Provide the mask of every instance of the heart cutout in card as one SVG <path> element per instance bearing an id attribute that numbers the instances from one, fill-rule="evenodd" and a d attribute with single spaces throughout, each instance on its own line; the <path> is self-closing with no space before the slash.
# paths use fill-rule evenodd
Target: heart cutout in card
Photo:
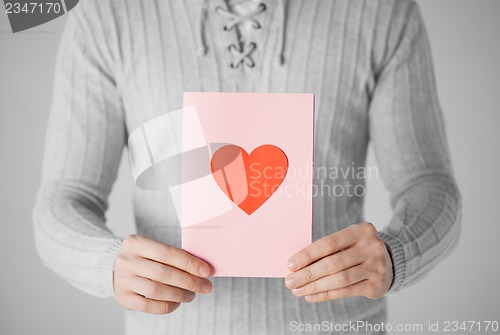
<path id="1" fill-rule="evenodd" d="M 284 152 L 274 145 L 263 145 L 256 148 L 249 154 L 242 148 L 236 145 L 227 145 L 218 149 L 211 158 L 211 169 L 213 177 L 221 189 L 229 198 L 233 202 L 245 212 L 250 215 L 265 203 L 276 191 L 282 183 L 287 173 L 288 167 L 288 160 Z"/>

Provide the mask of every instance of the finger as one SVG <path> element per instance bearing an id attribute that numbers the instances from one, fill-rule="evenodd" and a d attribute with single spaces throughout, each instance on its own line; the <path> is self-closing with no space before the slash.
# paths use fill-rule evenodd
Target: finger
<path id="1" fill-rule="evenodd" d="M 129 280 L 128 286 L 130 290 L 147 298 L 160 301 L 183 302 L 190 302 L 197 296 L 194 292 L 186 290 L 176 287 L 168 285 L 145 278 L 136 276 L 132 276 Z"/>
<path id="2" fill-rule="evenodd" d="M 318 279 L 360 264 L 367 258 L 358 250 L 354 248 L 350 248 L 326 257 L 296 272 L 291 274 L 286 277 L 285 283 L 288 288 L 294 288 L 303 286 Z"/>
<path id="3" fill-rule="evenodd" d="M 139 311 L 152 314 L 168 314 L 176 310 L 180 306 L 179 302 L 158 301 L 156 300 L 148 299 L 140 295 L 133 293 L 131 293 L 124 297 L 121 303 L 126 309 Z"/>
<path id="4" fill-rule="evenodd" d="M 292 293 L 297 296 L 302 296 L 311 295 L 332 290 L 337 290 L 352 285 L 368 278 L 367 272 L 363 266 L 356 266 L 346 270 L 327 276 L 321 278 L 317 280 L 298 288 L 292 290 Z"/>
<path id="5" fill-rule="evenodd" d="M 340 231 L 321 238 L 314 242 L 304 249 L 300 251 L 290 258 L 287 265 L 290 271 L 296 271 L 322 258 L 340 251 L 356 243 L 358 236 L 355 230 L 349 227 Z"/>
<path id="6" fill-rule="evenodd" d="M 365 280 L 355 284 L 335 290 L 331 290 L 323 292 L 316 294 L 305 296 L 305 301 L 312 303 L 321 302 L 355 296 L 368 296 L 372 290 L 370 286 L 371 284 L 369 280 Z"/>
<path id="7" fill-rule="evenodd" d="M 165 264 L 169 265 L 187 272 L 200 277 L 208 277 L 212 271 L 212 267 L 206 262 L 198 257 L 194 256 L 183 250 L 139 235 L 134 235 L 133 238 L 128 239 L 140 256 Z"/>
<path id="8" fill-rule="evenodd" d="M 178 269 L 174 267 L 143 258 L 139 258 L 136 262 L 136 275 L 142 277 L 168 285 L 177 287 L 194 292 L 203 293 L 209 293 L 212 288 L 212 284 L 208 279 L 202 278 L 196 276 Z"/>

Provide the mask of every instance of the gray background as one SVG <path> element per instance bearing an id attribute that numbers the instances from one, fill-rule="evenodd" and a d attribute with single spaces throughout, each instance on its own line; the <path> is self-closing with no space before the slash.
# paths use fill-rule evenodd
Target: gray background
<path id="1" fill-rule="evenodd" d="M 500 291 L 497 286 L 500 281 L 499 205 L 500 121 L 500 0 L 419 0 L 431 39 L 441 102 L 444 112 L 456 175 L 463 197 L 463 230 L 458 248 L 423 280 L 417 284 L 389 297 L 389 322 L 394 323 L 457 320 L 500 320 Z M 50 102 L 56 49 L 65 18 L 61 18 L 24 33 L 10 33 L 6 13 L 0 12 L 0 217 L 2 228 L 0 236 L 0 334 L 33 334 L 37 333 L 70 334 L 120 334 L 123 330 L 122 309 L 111 299 L 105 300 L 94 298 L 78 291 L 43 266 L 35 252 L 31 216 L 35 193 L 39 185 L 43 143 Z M 112 193 L 107 218 L 112 229 L 121 237 L 133 232 L 131 193 L 134 186 L 125 154 L 119 176 Z M 369 180 L 366 218 L 382 228 L 390 217 L 388 196 L 380 180 Z M 369 165 L 376 164 L 371 155 Z"/>

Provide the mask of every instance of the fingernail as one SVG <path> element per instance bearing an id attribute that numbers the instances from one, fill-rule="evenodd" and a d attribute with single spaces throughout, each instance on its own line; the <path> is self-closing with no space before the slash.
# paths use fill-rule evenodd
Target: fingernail
<path id="1" fill-rule="evenodd" d="M 315 299 L 313 295 L 309 295 L 304 297 L 307 302 L 314 302 Z"/>
<path id="2" fill-rule="evenodd" d="M 191 301 L 196 297 L 196 293 L 191 291 L 187 291 L 185 294 L 185 300 L 190 301 Z"/>
<path id="3" fill-rule="evenodd" d="M 206 277 L 210 274 L 210 270 L 208 266 L 207 265 L 204 265 L 200 266 L 199 270 L 200 274 L 204 277 Z"/>
<path id="4" fill-rule="evenodd" d="M 211 283 L 209 282 L 204 282 L 206 283 L 202 284 L 202 292 L 205 293 L 209 293 L 211 291 L 212 287 Z"/>
<path id="5" fill-rule="evenodd" d="M 299 288 L 293 289 L 292 292 L 294 295 L 300 294 L 305 290 L 301 287 Z"/>
<path id="6" fill-rule="evenodd" d="M 296 280 L 295 276 L 290 276 L 286 279 L 285 284 L 288 288 L 292 288 L 296 286 L 297 284 L 297 278 Z"/>
<path id="7" fill-rule="evenodd" d="M 298 265 L 296 260 L 294 259 L 290 259 L 287 264 L 288 269 L 292 271 L 294 271 L 297 267 Z"/>

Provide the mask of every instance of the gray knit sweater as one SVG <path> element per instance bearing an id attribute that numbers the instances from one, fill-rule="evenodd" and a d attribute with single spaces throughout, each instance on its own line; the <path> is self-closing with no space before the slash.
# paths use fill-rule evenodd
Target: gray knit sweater
<path id="1" fill-rule="evenodd" d="M 316 94 L 315 145 L 315 167 L 364 167 L 368 143 L 373 145 L 382 178 L 390 193 L 394 216 L 380 235 L 390 250 L 395 272 L 391 292 L 418 281 L 454 247 L 460 232 L 460 196 L 453 177 L 442 116 L 438 102 L 428 39 L 418 6 L 413 0 L 263 0 L 258 13 L 240 29 L 229 29 L 235 18 L 225 12 L 228 4 L 223 0 L 83 0 L 70 14 L 59 52 L 53 103 L 47 135 L 42 182 L 33 216 L 37 249 L 44 263 L 76 287 L 99 297 L 113 297 L 112 279 L 114 262 L 123 241 L 106 227 L 105 216 L 107 201 L 129 133 L 145 122 L 164 113 L 182 108 L 183 91 L 307 92 Z M 280 279 L 246 278 L 214 278 L 214 292 L 183 306 L 170 315 L 154 316 L 132 311 L 126 312 L 126 334 L 279 334 L 289 332 L 290 322 L 315 323 L 326 321 L 341 323 L 351 320 L 384 321 L 386 317 L 386 301 L 357 297 L 317 304 L 310 304 L 292 295 Z M 134 190 L 135 217 L 138 233 L 180 247 L 181 232 L 168 191 Z M 324 236 L 363 220 L 363 196 L 327 193 L 314 198 L 313 239 Z M 364 185 L 364 178 L 340 174 L 335 178 L 317 176 L 314 183 L 320 188 Z"/>

